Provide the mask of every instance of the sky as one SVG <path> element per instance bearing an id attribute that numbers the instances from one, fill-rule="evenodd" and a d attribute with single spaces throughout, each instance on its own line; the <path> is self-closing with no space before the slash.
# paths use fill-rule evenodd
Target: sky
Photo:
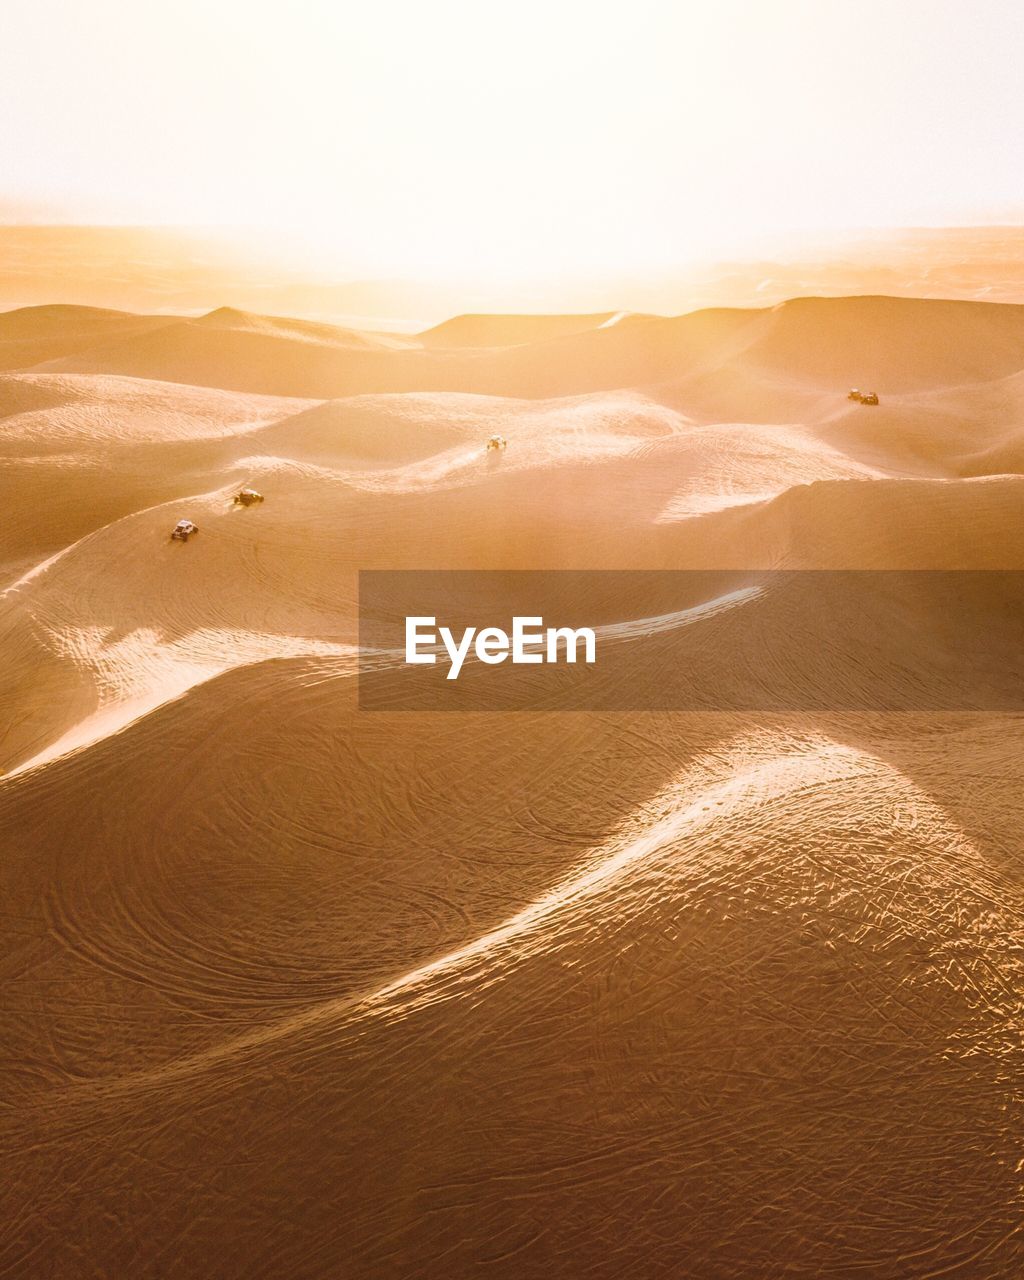
<path id="1" fill-rule="evenodd" d="M 246 237 L 296 245 L 336 269 L 513 276 L 526 270 L 571 273 L 646 270 L 754 248 L 766 236 L 810 230 L 1024 220 L 1024 73 L 1024 5 L 1011 0 L 357 0 L 0 0 L 0 204 L 5 220 L 239 226 Z"/>

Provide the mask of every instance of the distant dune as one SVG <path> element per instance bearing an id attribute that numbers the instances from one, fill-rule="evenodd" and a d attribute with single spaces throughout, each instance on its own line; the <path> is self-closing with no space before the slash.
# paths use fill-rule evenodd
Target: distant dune
<path id="1" fill-rule="evenodd" d="M 674 318 L 634 316 L 608 326 L 608 316 L 515 318 L 500 322 L 465 316 L 415 337 L 365 335 L 332 326 L 248 315 L 223 309 L 195 320 L 120 316 L 75 321 L 72 333 L 64 332 L 49 307 L 13 313 L 0 328 L 0 360 L 9 368 L 34 368 L 46 372 L 108 373 L 270 394 L 326 397 L 390 391 L 454 390 L 525 397 L 567 395 L 663 382 L 687 373 L 746 370 L 779 380 L 794 377 L 821 389 L 863 384 L 892 392 L 989 381 L 1018 372 L 1024 335 L 1024 306 L 895 298 L 806 298 L 762 310 L 705 311 Z"/>
<path id="2" fill-rule="evenodd" d="M 498 347 L 524 344 L 603 327 L 614 318 L 614 312 L 596 315 L 568 316 L 542 315 L 462 315 L 446 321 L 420 334 L 419 338 L 423 345 L 430 347 Z"/>
<path id="3" fill-rule="evenodd" d="M 119 337 L 142 334 L 169 324 L 168 317 L 149 317 L 79 306 L 46 306 L 28 308 L 0 314 L 0 369 L 28 368 L 41 361 L 64 357 Z"/>
<path id="4" fill-rule="evenodd" d="M 1021 1220 L 1024 730 L 1017 714 L 363 713 L 356 702 L 360 568 L 610 569 L 1024 569 L 1024 305 L 858 295 L 682 314 L 465 315 L 408 336 L 220 308 L 193 319 L 50 305 L 0 314 L 0 806 L 4 1003 L 0 1274 L 15 1277 L 557 1278 L 863 1276 L 1008 1280 L 1024 1272 Z M 751 657 L 828 689 L 834 670 L 793 623 L 785 587 L 691 626 L 694 671 L 710 653 L 738 686 L 750 679 Z M 939 634 L 943 621 L 880 587 L 865 596 L 855 635 L 885 673 L 910 636 Z M 626 613 L 639 669 L 657 686 L 663 651 L 638 599 Z M 184 545 L 168 535 L 183 516 L 201 531 Z M 266 496 L 249 510 L 231 502 L 242 484 Z M 878 392 L 877 407 L 847 399 L 851 386 Z"/>

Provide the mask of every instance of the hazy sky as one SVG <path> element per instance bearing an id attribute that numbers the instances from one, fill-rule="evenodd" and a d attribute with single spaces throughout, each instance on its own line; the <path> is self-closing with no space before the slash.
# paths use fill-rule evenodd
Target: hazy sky
<path id="1" fill-rule="evenodd" d="M 625 269 L 685 261 L 705 251 L 741 249 L 760 234 L 788 229 L 1021 219 L 1024 209 L 1024 5 L 1015 0 L 578 0 L 173 0 L 0 0 L 0 205 L 58 221 L 233 223 L 282 229 L 317 245 L 332 262 L 363 269 L 487 271 Z"/>

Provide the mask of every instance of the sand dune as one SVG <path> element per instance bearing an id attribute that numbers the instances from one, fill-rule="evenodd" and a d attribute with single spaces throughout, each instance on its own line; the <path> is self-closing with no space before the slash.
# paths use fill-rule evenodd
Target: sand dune
<path id="1" fill-rule="evenodd" d="M 603 313 L 589 316 L 483 315 L 465 315 L 456 317 L 422 332 L 419 337 L 424 346 L 437 348 L 482 347 L 492 348 L 523 344 L 603 327 L 615 318 L 616 313 Z"/>
<path id="2" fill-rule="evenodd" d="M 0 315 L 0 472 L 5 483 L 0 559 L 0 802 L 5 998 L 1 1275 L 256 1277 L 892 1276 L 1008 1280 L 1024 1268 L 1020 1207 L 1024 768 L 1017 714 L 722 713 L 714 700 L 755 681 L 758 662 L 842 696 L 832 655 L 785 631 L 796 607 L 785 583 L 666 617 L 639 597 L 601 625 L 653 689 L 664 679 L 668 637 L 683 628 L 693 672 L 710 671 L 706 713 L 370 713 L 357 708 L 358 570 L 371 568 L 610 569 L 1024 569 L 1024 307 L 847 297 L 687 315 L 462 316 L 413 337 L 384 335 L 222 308 L 192 320 L 51 306 Z M 873 586 L 849 635 L 897 692 L 909 638 L 940 636 L 941 624 L 912 593 L 895 600 Z M 244 510 L 230 501 L 242 483 L 260 488 L 266 503 Z M 878 388 L 877 408 L 847 401 L 850 384 Z M 186 545 L 168 537 L 186 515 L 201 527 Z"/>
<path id="3" fill-rule="evenodd" d="M 228 439 L 302 408 L 305 401 L 286 401 L 116 377 L 9 373 L 0 377 L 0 450 L 9 486 L 4 515 L 5 532 L 0 549 L 0 588 L 36 563 L 104 525 L 140 509 L 202 487 L 205 476 L 232 456 Z"/>
<path id="4" fill-rule="evenodd" d="M 98 344 L 129 335 L 143 334 L 167 326 L 170 322 L 168 317 L 146 316 L 82 306 L 60 305 L 26 308 L 0 314 L 0 369 L 26 368 L 43 360 L 50 360 L 88 350 Z"/>
<path id="5" fill-rule="evenodd" d="M 929 1276 L 937 1263 L 993 1275 L 1012 1258 L 1019 1186 L 1014 1172 L 1013 1009 L 1021 975 L 1004 944 L 1022 922 L 1010 882 L 923 791 L 880 757 L 826 738 L 760 733 L 680 764 L 691 750 L 684 726 L 630 744 L 626 759 L 659 758 L 665 781 L 589 849 L 541 819 L 561 789 L 527 776 L 534 817 L 507 832 L 489 816 L 525 793 L 486 768 L 508 756 L 499 721 L 473 723 L 457 760 L 447 759 L 406 809 L 366 771 L 395 738 L 370 729 L 289 800 L 289 770 L 267 773 L 261 744 L 281 746 L 280 712 L 288 711 L 291 735 L 314 723 L 305 699 L 259 705 L 255 739 L 232 794 L 272 802 L 241 815 L 224 808 L 228 795 L 207 780 L 161 840 L 119 832 L 101 878 L 64 855 L 58 895 L 47 895 L 47 943 L 22 942 L 41 981 L 54 969 L 83 993 L 60 1037 L 75 1053 L 57 1064 L 46 1045 L 25 1048 L 11 1141 L 34 1140 L 19 1162 L 24 1188 L 39 1188 L 38 1229 L 59 1234 L 67 1219 L 40 1184 L 56 1150 L 75 1160 L 78 1192 L 98 1209 L 92 1249 L 132 1269 L 146 1252 L 115 1230 L 109 1164 L 132 1133 L 132 1204 L 160 1203 L 159 1222 L 188 1266 L 239 1267 L 221 1245 L 257 1206 L 299 1205 L 261 1245 L 298 1275 L 319 1275 L 339 1257 L 365 1275 L 393 1268 L 419 1275 L 489 1263 L 500 1274 L 529 1275 L 583 1254 L 593 1275 L 672 1266 L 683 1235 L 694 1270 L 737 1275 L 775 1258 L 828 1272 L 866 1261 L 877 1270 Z M 230 1171 L 235 1194 L 214 1223 L 196 1219 L 175 1186 L 186 1169 L 202 1180 L 207 1162 Z M 121 1050 L 96 1044 L 87 986 L 134 993 Z M 338 781 L 368 786 L 342 877 L 325 875 L 324 840 L 335 849 L 346 803 Z M 268 864 L 254 877 L 245 829 L 260 817 L 290 842 L 290 880 Z M 149 770 L 167 785 L 162 734 L 134 744 L 129 796 Z M 428 813 L 443 821 L 445 776 L 461 788 L 463 818 L 434 853 Z M 106 750 L 85 778 L 78 762 L 60 788 L 85 796 L 117 762 Z M 558 747 L 546 722 L 526 730 L 538 770 Z M 291 921 L 307 913 L 303 892 L 317 894 L 321 929 L 290 937 Z M 196 863 L 205 827 L 221 813 L 215 857 Z M 772 1188 L 771 1208 L 750 1219 L 759 1199 L 750 1164 Z M 396 848 L 385 884 L 369 852 Z M 588 787 L 606 798 L 621 788 L 589 770 Z M 201 1144 L 189 1137 L 193 1108 L 204 1115 Z M 240 691 L 224 691 L 215 708 L 238 706 Z M 411 1193 L 415 1208 L 381 1216 Z M 401 775 L 404 755 L 377 779 Z M 34 851 L 50 844 L 35 826 Z M 919 768 L 937 744 L 920 745 Z"/>
<path id="6" fill-rule="evenodd" d="M 39 348 L 34 362 L 46 370 L 122 374 L 264 393 L 326 397 L 384 391 L 457 390 L 501 395 L 551 396 L 658 383 L 697 369 L 743 368 L 772 378 L 797 372 L 805 383 L 823 389 L 865 384 L 886 392 L 992 380 L 1018 371 L 1024 334 L 1024 307 L 1008 304 L 881 298 L 799 299 L 764 310 L 708 310 L 674 318 L 635 316 L 608 327 L 607 316 L 542 318 L 532 324 L 524 316 L 490 327 L 469 316 L 412 339 L 364 335 L 326 325 L 254 317 L 224 309 L 196 320 L 169 321 L 122 316 L 123 333 L 94 333 L 92 344 L 67 350 L 65 337 L 54 335 L 52 355 Z M 30 311 L 20 325 L 36 325 Z"/>
<path id="7" fill-rule="evenodd" d="M 938 383 L 987 381 L 1019 370 L 1024 327 L 1024 308 L 986 303 L 895 298 L 809 299 L 786 301 L 769 313 L 770 318 L 746 352 L 748 361 L 774 369 L 799 367 L 804 377 L 820 384 L 834 379 L 899 391 Z"/>

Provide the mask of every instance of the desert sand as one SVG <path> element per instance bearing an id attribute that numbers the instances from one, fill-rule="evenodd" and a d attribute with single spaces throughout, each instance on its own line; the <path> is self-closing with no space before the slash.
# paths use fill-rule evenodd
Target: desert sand
<path id="1" fill-rule="evenodd" d="M 1024 1274 L 1024 1011 L 1024 727 L 1018 715 L 458 714 L 361 713 L 356 699 L 357 571 L 365 568 L 1024 569 L 1024 305 L 857 295 L 683 314 L 464 315 L 411 335 L 219 309 L 198 317 L 43 305 L 0 314 L 0 803 L 4 1008 L 0 1274 L 13 1277 L 573 1278 L 843 1276 L 1007 1278 Z M 823 660 L 796 642 L 782 660 L 800 670 Z M 267 497 L 248 511 L 230 501 L 244 483 Z M 201 527 L 186 545 L 167 536 L 183 516 Z M 846 400 L 850 385 L 878 390 L 877 408 Z M 496 461 L 483 448 L 499 432 L 509 445 Z"/>

